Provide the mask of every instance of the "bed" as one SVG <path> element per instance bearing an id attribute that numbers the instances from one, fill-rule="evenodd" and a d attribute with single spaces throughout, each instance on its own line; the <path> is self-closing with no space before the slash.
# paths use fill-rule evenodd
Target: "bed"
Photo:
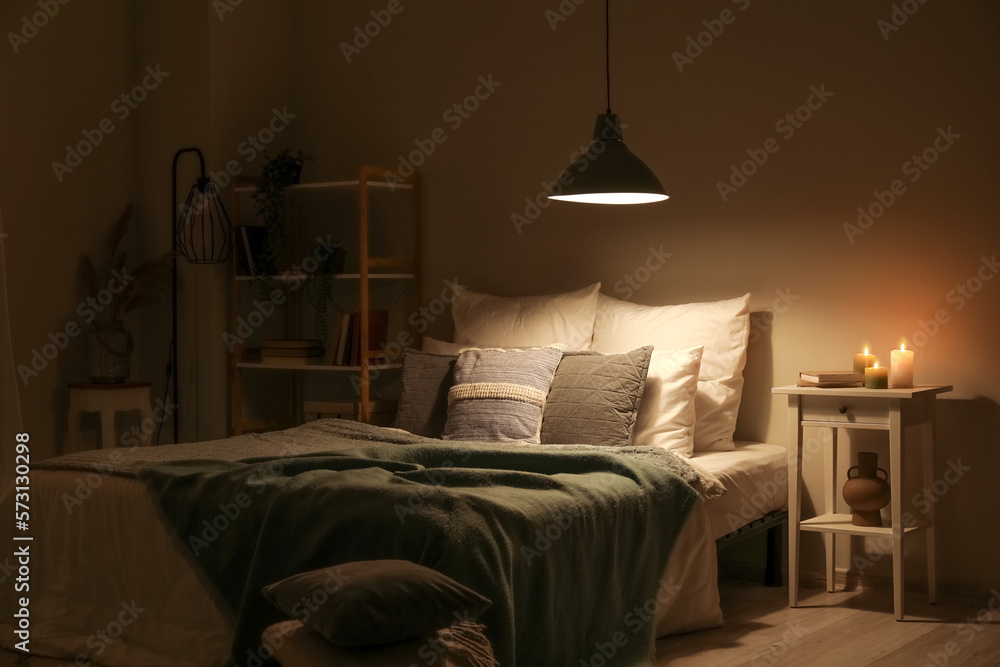
<path id="1" fill-rule="evenodd" d="M 742 379 L 719 371 L 719 354 L 705 357 L 707 345 L 687 346 L 674 339 L 634 348 L 657 328 L 645 322 L 637 340 L 606 335 L 609 330 L 633 331 L 631 304 L 604 302 L 603 325 L 596 287 L 568 303 L 515 303 L 519 323 L 556 313 L 563 328 L 504 336 L 477 328 L 505 363 L 508 348 L 535 344 L 540 337 L 570 340 L 571 348 L 590 347 L 589 353 L 538 352 L 554 361 L 546 386 L 549 400 L 538 406 L 536 422 L 521 414 L 497 418 L 497 401 L 509 400 L 475 393 L 485 385 L 452 349 L 412 353 L 405 360 L 398 430 L 327 419 L 278 433 L 252 434 L 210 442 L 129 450 L 106 450 L 64 456 L 41 465 L 32 474 L 33 525 L 37 531 L 31 554 L 31 652 L 74 660 L 85 655 L 106 666 L 265 664 L 275 648 L 262 641 L 262 629 L 282 620 L 282 613 L 259 598 L 262 586 L 306 570 L 347 562 L 399 558 L 436 569 L 479 592 L 494 603 L 475 620 L 483 623 L 499 664 L 637 664 L 651 659 L 656 638 L 723 623 L 716 584 L 716 541 L 785 506 L 783 447 L 731 440 Z M 477 345 L 475 318 L 486 313 L 494 324 L 498 303 L 485 303 L 479 294 L 455 301 L 456 346 Z M 694 311 L 699 324 L 743 341 L 730 366 L 743 368 L 748 297 L 720 303 L 744 328 L 711 321 L 712 307 Z M 613 366 L 615 396 L 586 404 L 588 379 Z M 11 649 L 17 642 L 16 600 L 5 592 L 0 643 Z M 539 445 L 519 436 L 496 442 L 497 422 L 509 430 L 534 426 Z M 442 378 L 454 387 L 469 379 L 459 409 L 442 396 Z M 618 418 L 594 419 L 597 414 L 632 409 L 623 442 Z M 623 391 L 625 369 L 642 368 L 638 389 Z M 493 362 L 485 351 L 470 368 L 481 371 Z M 12 490 L 0 498 L 0 506 L 12 505 Z M 583 310 L 582 334 L 573 309 Z M 646 382 L 655 366 L 658 382 Z"/>

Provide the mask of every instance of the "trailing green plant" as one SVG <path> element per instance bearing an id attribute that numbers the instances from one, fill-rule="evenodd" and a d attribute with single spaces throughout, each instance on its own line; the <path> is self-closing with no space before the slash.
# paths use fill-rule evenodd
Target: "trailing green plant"
<path id="1" fill-rule="evenodd" d="M 266 232 L 266 241 L 262 257 L 258 258 L 259 266 L 264 275 L 275 275 L 278 271 L 279 264 L 285 256 L 286 246 L 285 213 L 285 191 L 288 186 L 297 182 L 300 177 L 303 163 L 313 158 L 300 150 L 295 153 L 286 148 L 280 151 L 266 162 L 261 172 L 255 191 L 252 196 L 255 204 L 255 210 L 264 220 Z"/>
<path id="2" fill-rule="evenodd" d="M 331 300 L 333 277 L 337 272 L 340 264 L 343 260 L 343 256 L 334 251 L 325 260 L 318 262 L 318 268 L 307 275 L 305 283 L 305 292 L 314 310 L 314 336 L 321 340 L 327 340 L 329 331 L 329 304 Z"/>
<path id="3" fill-rule="evenodd" d="M 154 304 L 164 295 L 171 283 L 173 252 L 167 252 L 155 258 L 127 267 L 127 253 L 122 247 L 132 226 L 133 210 L 130 203 L 109 232 L 106 243 L 108 262 L 99 269 L 90 255 L 84 254 L 81 259 L 81 270 L 84 282 L 92 300 L 89 304 L 96 315 L 95 320 L 120 321 L 128 313 Z"/>

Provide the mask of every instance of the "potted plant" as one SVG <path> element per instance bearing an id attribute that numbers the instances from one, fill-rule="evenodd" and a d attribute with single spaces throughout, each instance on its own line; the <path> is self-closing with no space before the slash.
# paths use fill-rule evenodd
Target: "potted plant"
<path id="1" fill-rule="evenodd" d="M 87 377 L 94 383 L 119 383 L 128 378 L 130 357 L 133 347 L 133 339 L 123 320 L 126 314 L 155 303 L 170 285 L 172 252 L 168 252 L 153 259 L 127 267 L 127 252 L 121 248 L 132 224 L 132 206 L 128 205 L 109 233 L 107 241 L 108 262 L 99 270 L 90 255 L 82 255 L 81 269 L 86 287 L 90 296 L 84 316 L 92 324 L 87 339 Z"/>
<path id="2" fill-rule="evenodd" d="M 298 183 L 301 175 L 303 163 L 313 158 L 300 150 L 294 153 L 288 148 L 280 150 L 275 157 L 268 159 L 261 172 L 253 197 L 256 212 L 264 219 L 266 233 L 263 254 L 258 260 L 260 270 L 265 276 L 276 275 L 279 264 L 284 258 L 286 248 L 285 211 L 285 189 L 290 185 Z"/>
<path id="3" fill-rule="evenodd" d="M 285 204 L 285 191 L 287 187 L 299 182 L 304 162 L 313 158 L 300 150 L 293 152 L 286 148 L 278 152 L 273 158 L 269 158 L 262 170 L 253 195 L 255 210 L 264 220 L 265 240 L 261 255 L 257 260 L 259 271 L 263 277 L 263 294 L 271 293 L 270 277 L 278 274 L 286 253 Z M 341 269 L 344 257 L 340 254 L 338 266 L 337 260 L 320 262 L 317 270 L 307 273 L 305 285 L 306 293 L 315 310 L 314 335 L 321 340 L 326 340 L 328 327 L 328 308 L 332 287 L 332 276 Z"/>

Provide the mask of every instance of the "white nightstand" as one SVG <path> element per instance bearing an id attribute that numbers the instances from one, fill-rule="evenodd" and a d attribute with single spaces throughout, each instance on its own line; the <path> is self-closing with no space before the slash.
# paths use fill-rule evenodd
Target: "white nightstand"
<path id="1" fill-rule="evenodd" d="M 119 442 L 115 425 L 116 412 L 136 410 L 140 412 L 140 424 L 147 420 L 153 424 L 150 399 L 151 382 L 126 382 L 103 384 L 97 384 L 89 383 L 74 383 L 69 385 L 70 395 L 68 420 L 69 424 L 69 440 L 71 451 L 81 451 L 81 422 L 83 412 L 100 412 L 102 433 L 101 444 L 102 448 L 115 448 Z"/>
<path id="2" fill-rule="evenodd" d="M 827 590 L 833 592 L 835 556 L 835 535 L 891 536 L 895 619 L 903 619 L 903 540 L 922 529 L 926 534 L 929 600 L 936 603 L 934 504 L 930 503 L 920 522 L 904 527 L 902 506 L 903 490 L 903 463 L 908 441 L 904 438 L 907 428 L 919 426 L 922 449 L 922 467 L 924 488 L 932 488 L 934 482 L 933 449 L 935 396 L 952 390 L 952 386 L 921 386 L 903 389 L 823 388 L 786 386 L 773 388 L 771 393 L 788 395 L 789 447 L 788 451 L 789 553 L 789 603 L 792 608 L 798 606 L 799 530 L 823 533 L 825 541 Z M 837 496 L 841 492 L 836 480 L 837 458 L 837 436 L 839 428 L 887 431 L 889 435 L 891 527 L 864 527 L 852 525 L 852 514 L 836 512 Z M 824 514 L 802 521 L 800 496 L 803 427 L 823 427 L 832 429 L 832 445 L 824 448 L 825 472 Z"/>

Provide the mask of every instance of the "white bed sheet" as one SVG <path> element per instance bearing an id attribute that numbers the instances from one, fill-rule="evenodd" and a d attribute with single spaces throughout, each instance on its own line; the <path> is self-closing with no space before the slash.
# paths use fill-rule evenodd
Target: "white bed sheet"
<path id="1" fill-rule="evenodd" d="M 696 452 L 688 461 L 717 477 L 728 490 L 724 496 L 709 503 L 713 535 L 716 539 L 742 527 L 770 512 L 787 508 L 787 449 L 782 446 L 756 442 L 736 441 L 736 451 Z"/>
<path id="2" fill-rule="evenodd" d="M 81 504 L 71 503 L 72 513 L 67 511 L 66 494 L 74 495 L 82 482 L 86 490 L 89 472 L 40 470 L 32 472 L 34 541 L 31 552 L 31 653 L 71 660 L 83 655 L 109 667 L 221 667 L 226 665 L 233 634 L 233 624 L 175 538 L 169 533 L 144 485 L 134 479 L 114 476 L 92 478 L 96 486 Z M 664 574 L 653 613 L 657 637 L 723 625 L 717 585 L 717 560 L 708 503 L 700 502 L 686 521 Z M 6 649 L 14 647 L 13 595 L 0 596 L 0 642 Z M 0 500 L 0 512 L 13 507 L 11 489 Z M 10 534 L 0 535 L 10 544 Z"/>

